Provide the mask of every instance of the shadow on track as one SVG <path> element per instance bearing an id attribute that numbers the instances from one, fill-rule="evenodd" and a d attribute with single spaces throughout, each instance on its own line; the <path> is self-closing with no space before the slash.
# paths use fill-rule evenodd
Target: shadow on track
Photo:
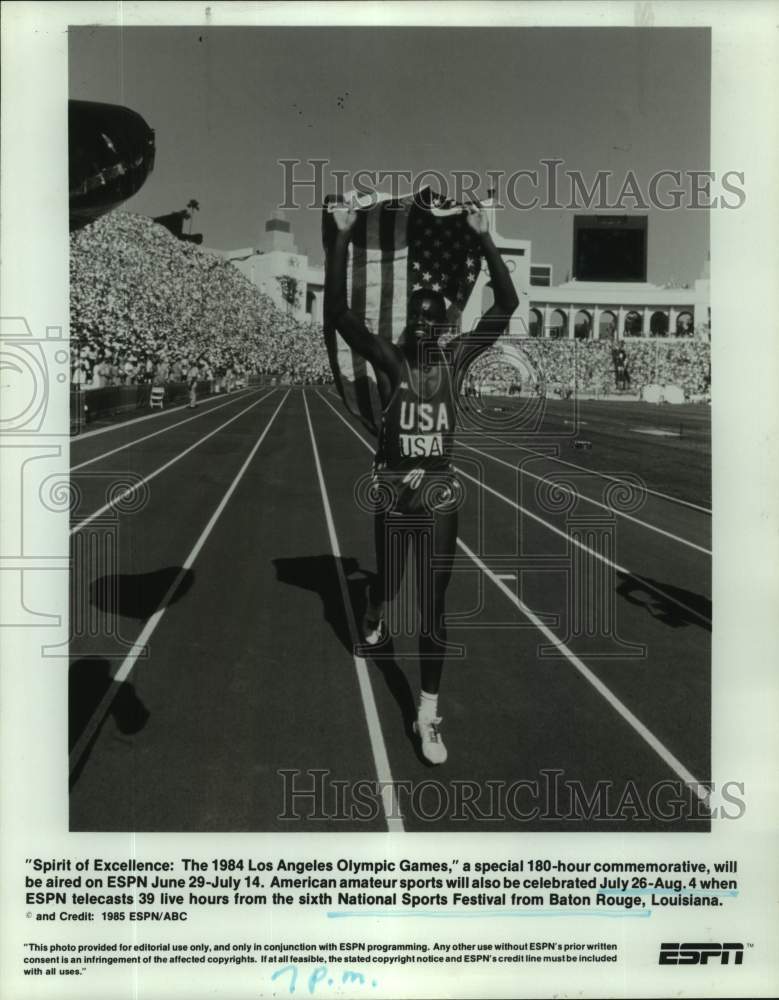
<path id="1" fill-rule="evenodd" d="M 616 593 L 635 606 L 644 608 L 653 618 L 673 628 L 685 627 L 692 624 L 703 627 L 710 631 L 711 627 L 671 600 L 665 600 L 662 594 L 648 588 L 654 587 L 687 606 L 711 621 L 712 611 L 712 604 L 710 600 L 697 593 L 648 578 L 619 573 L 620 583 L 616 589 Z"/>
<path id="2" fill-rule="evenodd" d="M 194 583 L 194 573 L 190 570 L 183 571 L 181 567 L 171 566 L 143 574 L 110 574 L 94 580 L 90 585 L 90 600 L 92 605 L 103 611 L 124 617 L 147 620 L 164 602 L 168 607 L 185 596 Z M 174 592 L 166 596 L 180 574 L 181 579 Z"/>
<path id="3" fill-rule="evenodd" d="M 353 654 L 353 643 L 341 594 L 338 572 L 338 562 L 348 585 L 349 598 L 357 623 L 361 620 L 365 607 L 365 588 L 372 575 L 361 569 L 356 558 L 344 557 L 337 560 L 331 554 L 272 559 L 278 582 L 315 592 L 320 596 L 325 620 L 349 654 Z"/>
<path id="4" fill-rule="evenodd" d="M 273 559 L 278 582 L 318 593 L 322 602 L 324 618 L 350 656 L 356 654 L 369 660 L 382 677 L 400 712 L 404 730 L 420 761 L 429 764 L 422 756 L 412 732 L 412 725 L 416 718 L 416 708 L 413 694 L 406 675 L 394 658 L 391 639 L 381 645 L 381 656 L 376 658 L 371 655 L 379 650 L 361 644 L 355 648 L 341 594 L 338 571 L 339 563 L 347 584 L 349 599 L 356 623 L 361 623 L 366 608 L 368 587 L 375 575 L 362 569 L 357 559 L 350 557 L 336 558 L 329 554 Z"/>
<path id="5" fill-rule="evenodd" d="M 72 750 L 96 708 L 111 688 L 115 688 L 108 713 L 96 729 L 70 777 L 71 789 L 76 782 L 91 751 L 92 747 L 108 717 L 113 719 L 117 729 L 123 735 L 131 735 L 140 731 L 147 724 L 150 714 L 136 693 L 133 685 L 127 681 L 116 683 L 110 674 L 110 665 L 107 659 L 84 658 L 75 661 L 70 665 L 68 683 L 69 749 Z"/>

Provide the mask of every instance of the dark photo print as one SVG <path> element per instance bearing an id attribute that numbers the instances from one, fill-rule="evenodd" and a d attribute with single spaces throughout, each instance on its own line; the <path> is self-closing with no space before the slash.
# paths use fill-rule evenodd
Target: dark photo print
<path id="1" fill-rule="evenodd" d="M 710 31 L 682 28 L 78 27 L 69 30 L 69 98 L 71 571 L 69 721 L 70 831 L 209 832 L 709 832 L 712 818 L 742 814 L 738 789 L 711 782 L 711 404 L 709 216 L 744 203 L 743 174 L 710 171 Z"/>

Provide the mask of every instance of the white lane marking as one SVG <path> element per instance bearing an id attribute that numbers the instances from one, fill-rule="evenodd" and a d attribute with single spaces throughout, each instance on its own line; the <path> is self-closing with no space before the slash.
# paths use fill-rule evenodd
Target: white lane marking
<path id="1" fill-rule="evenodd" d="M 587 468 L 572 462 L 548 455 L 530 448 L 507 441 L 494 435 L 483 433 L 483 437 L 492 439 L 505 447 L 514 447 L 544 459 L 587 472 L 597 477 L 609 480 L 623 485 L 626 482 L 618 477 Z M 645 486 L 646 492 L 664 499 L 702 512 L 709 515 L 713 514 L 711 509 Z"/>
<path id="2" fill-rule="evenodd" d="M 376 773 L 381 786 L 389 796 L 390 806 L 388 811 L 386 799 L 381 798 L 389 831 L 403 832 L 404 827 L 399 805 L 396 796 L 389 762 L 378 713 L 369 677 L 366 661 L 353 650 L 353 659 L 363 706 Z M 305 391 L 303 398 L 327 527 L 335 563 L 350 635 L 353 645 L 358 645 L 358 632 L 341 561 L 341 552 L 324 478 Z"/>
<path id="3" fill-rule="evenodd" d="M 664 745 L 584 663 L 516 596 L 497 575 L 492 572 L 467 545 L 458 538 L 457 544 L 499 589 L 542 633 L 554 645 L 558 648 L 578 671 L 642 738 L 681 779 L 691 786 L 696 795 L 703 801 L 707 801 L 710 793 Z M 329 403 L 324 397 L 319 394 L 323 400 L 352 432 L 369 450 L 373 450 L 370 445 Z"/>
<path id="4" fill-rule="evenodd" d="M 576 490 L 572 490 L 548 477 L 533 473 L 524 468 L 467 444 L 457 439 L 457 444 L 489 459 L 535 480 L 547 482 L 562 491 L 603 509 L 609 511 L 634 523 L 710 556 L 711 550 L 690 541 L 643 520 L 594 499 Z M 634 484 L 632 488 L 636 488 Z"/>
<path id="5" fill-rule="evenodd" d="M 677 438 L 681 437 L 681 433 L 677 432 L 660 429 L 648 428 L 631 428 L 632 432 L 643 434 L 664 437 L 672 437 Z"/>
<path id="6" fill-rule="evenodd" d="M 132 494 L 140 486 L 151 481 L 182 458 L 221 430 L 258 405 L 266 397 L 262 397 L 214 429 L 135 484 L 118 494 L 100 508 L 79 522 L 69 530 L 71 535 L 80 530 L 103 513 Z"/>
<path id="7" fill-rule="evenodd" d="M 498 579 L 506 581 L 506 580 L 516 582 L 516 573 L 498 573 L 496 575 Z"/>
<path id="8" fill-rule="evenodd" d="M 710 627 L 711 619 L 621 565 L 609 559 L 571 536 L 513 500 L 486 484 L 481 482 L 460 468 L 455 466 L 457 472 L 474 483 L 481 489 L 490 493 L 575 546 L 593 556 L 616 571 L 641 584 L 642 588 L 657 594 L 667 601 L 683 609 Z M 336 409 L 320 394 L 321 398 L 357 437 L 372 451 L 373 449 Z"/>
<path id="9" fill-rule="evenodd" d="M 467 545 L 458 538 L 457 544 L 493 582 L 498 588 L 568 660 L 607 702 L 655 752 L 674 773 L 690 786 L 699 799 L 706 802 L 710 793 L 703 785 L 619 698 L 538 618 L 532 610 L 511 591 Z"/>
<path id="10" fill-rule="evenodd" d="M 690 606 L 634 573 L 627 568 L 609 559 L 545 520 L 528 509 L 459 468 L 455 467 L 458 473 L 473 482 L 481 489 L 490 493 L 585 552 L 591 555 L 620 573 L 641 584 L 642 588 L 657 594 L 666 600 L 680 607 L 707 625 L 711 625 L 710 619 Z"/>
<path id="11" fill-rule="evenodd" d="M 69 756 L 69 766 L 72 773 L 106 715 L 122 683 L 126 680 L 155 630 L 186 574 L 195 561 L 247 469 L 266 436 L 289 393 L 288 391 L 279 403 L 240 469 L 234 478 L 161 601 L 158 608 L 147 621 L 143 629 L 113 678 L 113 682 L 94 711 Z"/>
<path id="12" fill-rule="evenodd" d="M 121 421 L 105 427 L 99 428 L 72 436 L 70 444 L 71 448 L 79 442 L 93 437 L 128 427 L 144 421 L 169 415 L 174 410 L 163 410 L 125 421 Z M 263 391 L 264 385 L 254 388 L 248 388 L 232 394 L 233 400 L 253 391 Z M 204 406 L 221 398 L 219 394 L 203 400 L 199 405 Z M 185 405 L 176 404 L 176 408 L 186 408 Z"/>
<path id="13" fill-rule="evenodd" d="M 211 414 L 233 403 L 236 399 L 232 399 L 217 406 L 201 412 L 151 433 L 126 443 L 106 452 L 71 467 L 71 473 L 111 456 L 121 451 L 182 426 L 190 422 Z M 272 389 L 257 401 L 259 402 L 268 397 L 276 390 Z"/>

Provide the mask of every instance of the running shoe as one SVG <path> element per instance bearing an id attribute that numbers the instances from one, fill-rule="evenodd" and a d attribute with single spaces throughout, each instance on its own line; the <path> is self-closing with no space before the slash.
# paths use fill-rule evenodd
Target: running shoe
<path id="1" fill-rule="evenodd" d="M 379 644 L 385 640 L 387 636 L 387 631 L 383 609 L 368 608 L 363 620 L 363 630 L 364 642 L 371 647 Z"/>
<path id="2" fill-rule="evenodd" d="M 422 754 L 432 764 L 443 764 L 447 759 L 447 751 L 440 734 L 440 725 L 443 720 L 439 717 L 430 719 L 418 718 L 413 727 L 414 733 L 420 737 Z"/>
<path id="3" fill-rule="evenodd" d="M 385 621 L 382 618 L 372 622 L 370 622 L 366 619 L 363 626 L 364 642 L 370 646 L 376 646 L 383 642 L 386 638 L 387 633 Z"/>

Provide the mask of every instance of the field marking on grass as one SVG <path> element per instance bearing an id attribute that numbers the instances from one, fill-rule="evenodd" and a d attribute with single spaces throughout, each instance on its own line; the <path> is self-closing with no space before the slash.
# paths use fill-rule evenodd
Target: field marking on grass
<path id="1" fill-rule="evenodd" d="M 469 445 L 457 439 L 457 444 L 521 474 L 538 481 L 547 482 L 555 488 L 603 509 L 632 522 L 705 554 L 711 556 L 711 550 L 625 512 L 617 510 L 609 505 L 591 498 L 580 492 L 558 483 L 546 476 L 538 475 L 496 456 Z"/>
<path id="2" fill-rule="evenodd" d="M 630 486 L 631 484 L 617 477 L 591 469 L 563 459 L 548 455 L 525 446 L 510 442 L 496 436 L 482 432 L 482 436 L 495 441 L 505 447 L 514 448 L 525 451 L 538 457 L 564 465 L 619 484 Z M 645 486 L 645 491 L 650 494 L 675 503 L 700 511 L 711 516 L 711 509 Z"/>
<path id="3" fill-rule="evenodd" d="M 365 659 L 353 650 L 352 655 L 365 716 L 376 773 L 382 788 L 389 794 L 391 805 L 390 810 L 382 796 L 382 803 L 388 828 L 392 832 L 403 832 L 404 826 L 396 796 L 388 756 Z M 341 594 L 353 647 L 359 643 L 359 636 L 341 560 L 342 556 L 326 487 L 305 391 L 303 398 L 322 501 L 332 551 L 335 561 Z"/>
<path id="4" fill-rule="evenodd" d="M 72 436 L 70 446 L 90 438 L 134 425 L 138 423 L 168 415 L 176 411 L 169 409 L 160 411 L 116 423 Z M 266 386 L 240 390 L 232 394 L 233 399 L 254 391 L 262 391 Z M 216 400 L 220 399 L 220 395 L 214 395 L 203 400 L 198 406 L 205 406 Z M 171 404 L 181 409 L 185 408 L 185 404 Z"/>
<path id="5" fill-rule="evenodd" d="M 277 406 L 240 469 L 232 481 L 159 604 L 157 609 L 146 622 L 143 629 L 112 679 L 112 684 L 93 712 L 69 755 L 69 769 L 72 774 L 106 715 L 122 684 L 126 680 L 165 613 L 169 604 L 203 547 L 247 469 L 256 454 L 288 396 L 288 391 Z"/>
<path id="6" fill-rule="evenodd" d="M 263 397 L 251 404 L 204 436 L 136 483 L 122 491 L 101 507 L 69 529 L 71 535 L 82 529 L 96 518 L 123 500 L 130 496 L 141 486 L 148 483 L 217 433 L 261 403 L 267 397 Z M 288 392 L 283 399 L 287 399 Z"/>
<path id="7" fill-rule="evenodd" d="M 707 802 L 710 792 L 612 691 L 608 686 L 573 653 L 503 581 L 458 537 L 457 545 L 534 626 L 559 650 L 579 673 L 653 750 L 673 772 L 685 782 L 702 801 Z M 372 447 L 319 392 L 320 397 L 352 433 L 372 452 Z"/>
<path id="8" fill-rule="evenodd" d="M 213 413 L 235 402 L 235 397 L 209 409 L 172 424 L 168 425 L 161 429 L 133 440 L 102 454 L 71 467 L 71 473 L 111 456 L 121 451 L 168 432 L 174 429 Z M 257 402 L 269 397 L 276 390 L 272 389 Z"/>
<path id="9" fill-rule="evenodd" d="M 711 627 L 711 619 L 705 615 L 623 566 L 613 561 L 576 539 L 502 493 L 483 483 L 460 468 L 455 466 L 457 472 L 480 488 L 506 503 L 555 534 L 632 580 L 638 583 L 645 589 L 684 610 L 707 626 Z M 373 451 L 372 447 L 320 393 L 321 398 L 363 443 Z"/>

